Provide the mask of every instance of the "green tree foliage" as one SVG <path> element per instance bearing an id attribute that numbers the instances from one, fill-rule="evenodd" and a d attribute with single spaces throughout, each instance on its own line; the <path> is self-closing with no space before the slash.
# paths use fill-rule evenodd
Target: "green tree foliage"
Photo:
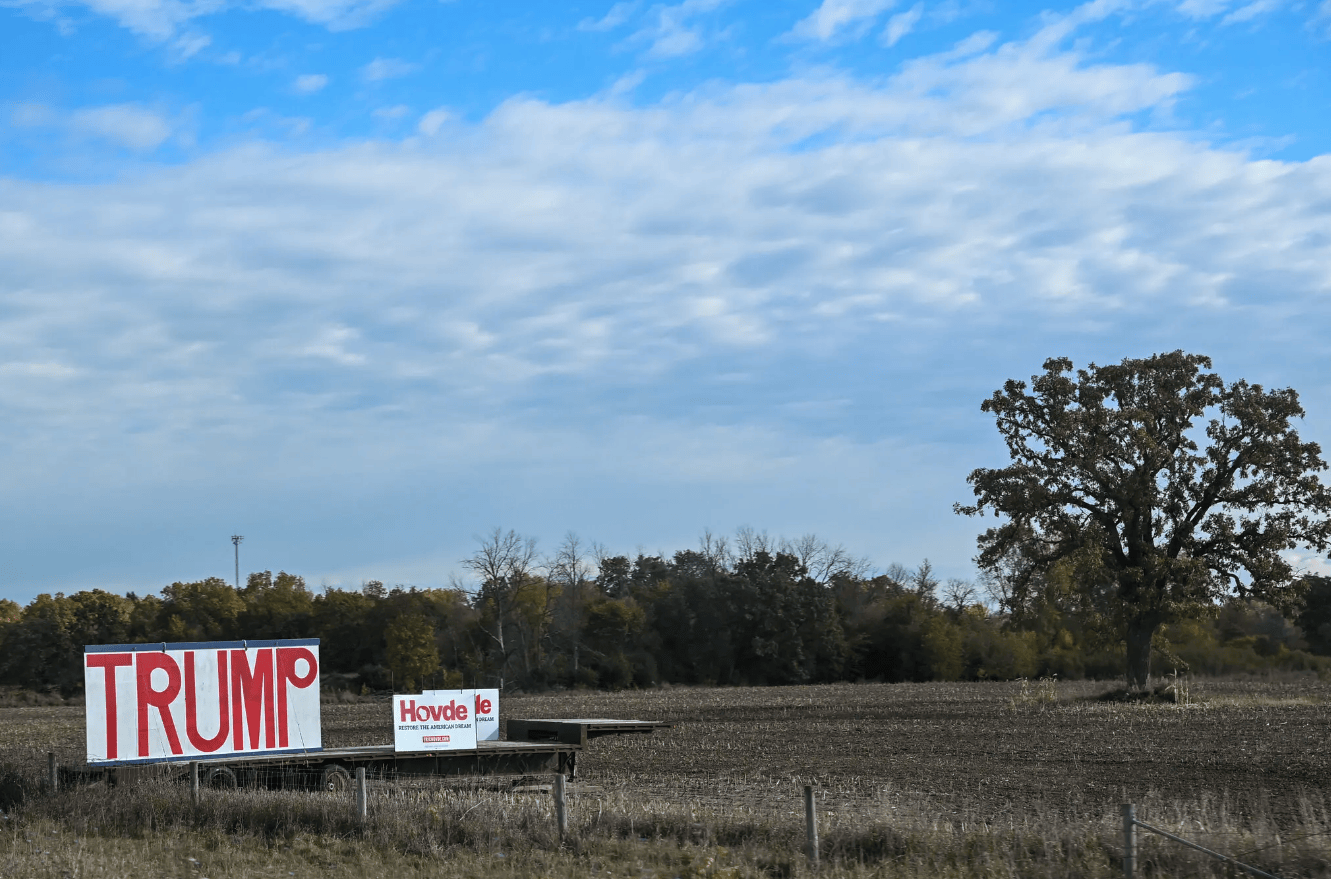
<path id="1" fill-rule="evenodd" d="M 390 623 L 385 632 L 388 664 L 393 673 L 399 692 L 414 692 L 418 686 L 441 669 L 433 622 L 420 616 L 409 614 L 403 614 Z"/>
<path id="2" fill-rule="evenodd" d="M 808 576 L 807 568 L 794 555 L 779 552 L 774 556 L 762 550 L 737 562 L 732 573 L 721 582 L 728 602 L 735 648 L 734 672 L 740 680 L 756 683 L 803 683 L 840 678 L 846 655 L 844 632 L 830 590 Z"/>
<path id="3" fill-rule="evenodd" d="M 1324 674 L 1331 670 L 1331 659 L 1309 653 L 1301 631 L 1272 606 L 1259 600 L 1231 599 L 1223 604 L 1216 614 L 1204 618 L 1178 621 L 1164 627 L 1157 641 L 1157 653 L 1168 667 L 1197 674 L 1220 675 L 1240 673 L 1260 673 L 1274 670 L 1291 671 L 1317 671 Z"/>
<path id="4" fill-rule="evenodd" d="M 320 661 L 326 671 L 350 674 L 365 666 L 376 665 L 378 649 L 382 647 L 383 629 L 375 630 L 372 613 L 377 599 L 361 591 L 330 589 L 313 598 L 310 623 L 313 636 L 321 639 Z"/>
<path id="5" fill-rule="evenodd" d="M 579 682 L 617 689 L 634 685 L 649 686 L 656 684 L 656 665 L 650 654 L 642 648 L 641 641 L 646 628 L 646 614 L 632 598 L 617 599 L 605 596 L 591 598 L 586 608 L 582 633 L 583 649 L 586 655 L 584 668 L 591 673 L 582 677 Z"/>
<path id="6" fill-rule="evenodd" d="M 1227 384 L 1209 371 L 1209 358 L 1177 352 L 1073 371 L 1066 358 L 1049 359 L 1031 385 L 1011 379 L 981 407 L 994 415 L 1013 461 L 1007 468 L 975 470 L 969 477 L 977 502 L 956 511 L 973 516 L 988 510 L 1007 520 L 980 535 L 978 564 L 994 572 L 1007 568 L 1010 603 L 1018 607 L 1039 599 L 1054 566 L 1070 566 L 1083 602 L 1108 616 L 1125 639 L 1128 684 L 1147 686 L 1153 637 L 1161 625 L 1189 617 L 1228 594 L 1261 597 L 1288 608 L 1294 572 L 1282 552 L 1301 545 L 1325 551 L 1330 539 L 1331 494 L 1315 475 L 1326 467 L 1317 444 L 1301 442 L 1290 422 L 1304 414 L 1293 389 L 1269 390 L 1241 381 Z"/>
<path id="7" fill-rule="evenodd" d="M 6 681 L 39 690 L 72 689 L 78 682 L 71 673 L 71 665 L 76 669 L 81 659 L 82 645 L 76 645 L 73 633 L 73 604 L 62 594 L 51 595 L 43 593 L 37 596 L 24 610 L 19 620 L 8 627 L 3 648 L 3 668 Z"/>
<path id="8" fill-rule="evenodd" d="M 4 626 L 17 622 L 21 617 L 23 608 L 15 602 L 9 599 L 0 599 L 0 626 Z"/>
<path id="9" fill-rule="evenodd" d="M 221 578 L 169 585 L 159 596 L 118 596 L 101 590 L 40 596 L 26 607 L 0 601 L 0 681 L 70 694 L 83 685 L 80 655 L 87 644 L 319 637 L 325 688 L 376 691 L 495 684 L 502 676 L 507 687 L 651 687 L 662 683 L 768 685 L 845 680 L 1003 680 L 1041 675 L 1107 677 L 1121 672 L 1125 648 L 1111 616 L 1081 584 L 1085 561 L 1080 555 L 1053 564 L 1032 578 L 1026 601 L 1011 601 L 1012 576 L 994 577 L 985 586 L 999 597 L 1000 609 L 979 602 L 979 586 L 956 580 L 941 583 L 927 559 L 913 570 L 896 564 L 873 576 L 814 537 L 790 543 L 743 529 L 733 544 L 706 534 L 699 548 L 662 556 L 611 557 L 564 542 L 565 564 L 577 556 L 580 570 L 561 570 L 558 553 L 539 570 L 532 566 L 497 590 L 390 588 L 374 580 L 357 590 L 328 589 L 315 596 L 295 574 L 257 572 L 239 592 Z M 1292 622 L 1277 605 L 1235 596 L 1159 628 L 1152 647 L 1163 666 L 1205 673 L 1252 672 L 1278 669 L 1331 671 L 1331 659 L 1308 652 L 1324 648 L 1331 626 L 1331 586 L 1311 576 L 1297 586 L 1304 603 Z M 501 627 L 506 648 L 497 650 Z"/>
<path id="10" fill-rule="evenodd" d="M 184 583 L 176 582 L 162 589 L 162 600 L 156 607 L 158 619 L 155 629 L 142 631 L 145 640 L 154 640 L 151 635 L 160 632 L 164 641 L 178 642 L 192 641 L 230 640 L 240 637 L 239 617 L 245 608 L 244 600 L 227 581 L 220 578 L 209 578 L 202 581 Z"/>
<path id="11" fill-rule="evenodd" d="M 6 681 L 35 689 L 59 691 L 68 694 L 80 689 L 83 683 L 82 654 L 86 644 L 125 643 L 129 630 L 132 606 L 130 599 L 99 590 L 90 590 L 67 597 L 61 593 L 40 595 L 24 609 L 17 620 L 7 625 L 4 630 L 2 675 Z"/>
<path id="12" fill-rule="evenodd" d="M 244 638 L 267 639 L 279 639 L 307 637 L 310 630 L 314 611 L 314 597 L 301 577 L 280 571 L 275 577 L 268 571 L 250 574 L 246 586 L 239 594 L 244 606 L 238 621 L 239 630 L 245 633 Z"/>
<path id="13" fill-rule="evenodd" d="M 1323 655 L 1331 655 L 1331 577 L 1310 576 L 1304 578 L 1300 584 L 1303 600 L 1295 621 L 1300 628 L 1312 652 Z"/>

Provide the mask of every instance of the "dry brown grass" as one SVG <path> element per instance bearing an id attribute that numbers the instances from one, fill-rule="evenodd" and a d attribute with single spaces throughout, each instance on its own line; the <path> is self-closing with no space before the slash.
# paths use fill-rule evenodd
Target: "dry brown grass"
<path id="1" fill-rule="evenodd" d="M 1020 684 L 847 685 L 761 689 L 684 688 L 615 694 L 584 692 L 506 697 L 503 716 L 628 717 L 674 720 L 677 728 L 652 735 L 597 739 L 579 759 L 579 779 L 570 786 L 571 837 L 560 845 L 549 798 L 479 781 L 415 780 L 375 787 L 369 823 L 356 822 L 345 797 L 274 791 L 210 792 L 196 809 L 180 785 L 158 784 L 120 790 L 93 787 L 31 797 L 0 824 L 0 875 L 67 876 L 526 876 L 803 876 L 801 786 L 817 786 L 826 876 L 1120 876 L 1118 803 L 1136 802 L 1141 817 L 1226 852 L 1247 852 L 1255 865 L 1287 875 L 1331 875 L 1331 821 L 1322 792 L 1331 780 L 1331 686 L 1313 679 L 1193 682 L 1191 706 L 1106 704 L 1093 701 L 1107 685 L 1058 683 L 1055 700 L 1020 701 Z M 32 790 L 52 749 L 68 764 L 81 759 L 82 709 L 48 705 L 0 709 L 4 769 Z M 327 747 L 390 741 L 387 703 L 324 704 L 324 740 Z M 1224 871 L 1165 840 L 1147 840 L 1141 852 L 1151 875 L 1220 876 Z"/>

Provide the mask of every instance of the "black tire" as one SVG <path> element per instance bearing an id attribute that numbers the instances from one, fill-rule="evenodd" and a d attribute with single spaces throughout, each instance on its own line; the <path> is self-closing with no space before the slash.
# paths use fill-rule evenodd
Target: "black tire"
<path id="1" fill-rule="evenodd" d="M 325 766 L 322 772 L 320 789 L 335 794 L 348 794 L 353 790 L 354 782 L 351 774 L 345 767 L 335 764 Z"/>
<path id="2" fill-rule="evenodd" d="M 208 786 L 219 789 L 225 789 L 229 790 L 237 788 L 238 784 L 237 776 L 231 768 L 225 766 L 213 767 L 208 773 L 207 778 Z"/>

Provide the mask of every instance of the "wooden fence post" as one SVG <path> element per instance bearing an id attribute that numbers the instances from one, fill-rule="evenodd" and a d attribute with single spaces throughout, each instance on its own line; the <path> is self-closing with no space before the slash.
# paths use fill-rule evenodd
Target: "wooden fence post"
<path id="1" fill-rule="evenodd" d="M 58 777 L 56 757 L 55 752 L 48 752 L 48 788 L 50 792 L 54 794 L 58 791 Z"/>
<path id="2" fill-rule="evenodd" d="M 356 805 L 358 818 L 363 821 L 367 819 L 368 813 L 368 800 L 366 771 L 364 766 L 359 766 L 356 770 Z"/>
<path id="3" fill-rule="evenodd" d="M 1134 879 L 1137 848 L 1135 813 L 1135 808 L 1133 804 L 1122 804 L 1121 808 L 1123 823 L 1124 849 L 1123 870 L 1125 879 Z"/>
<path id="4" fill-rule="evenodd" d="M 816 872 L 819 868 L 819 844 L 813 785 L 805 785 L 804 793 L 806 817 L 807 853 L 810 866 Z"/>
<path id="5" fill-rule="evenodd" d="M 558 830 L 561 841 L 566 837 L 568 826 L 565 793 L 565 776 L 561 773 L 556 773 L 552 790 Z"/>
<path id="6" fill-rule="evenodd" d="M 200 766 L 199 761 L 190 761 L 190 790 L 192 805 L 196 807 L 200 805 Z"/>

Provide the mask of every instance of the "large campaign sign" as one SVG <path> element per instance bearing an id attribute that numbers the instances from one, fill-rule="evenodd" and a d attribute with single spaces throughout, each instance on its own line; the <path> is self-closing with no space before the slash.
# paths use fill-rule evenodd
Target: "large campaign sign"
<path id="1" fill-rule="evenodd" d="M 321 750 L 318 639 L 87 646 L 84 650 L 88 763 L 139 763 L 232 755 L 254 755 Z"/>
<path id="2" fill-rule="evenodd" d="M 417 695 L 395 695 L 393 699 L 395 751 L 414 751 L 475 749 L 478 741 L 498 740 L 498 689 L 463 689 L 459 690 L 429 690 Z"/>
<path id="3" fill-rule="evenodd" d="M 440 750 L 474 749 L 476 745 L 476 731 L 472 715 L 472 706 L 467 698 L 458 698 L 458 691 L 452 691 L 453 697 L 435 691 L 431 694 L 393 695 L 394 747 L 397 752 Z"/>

